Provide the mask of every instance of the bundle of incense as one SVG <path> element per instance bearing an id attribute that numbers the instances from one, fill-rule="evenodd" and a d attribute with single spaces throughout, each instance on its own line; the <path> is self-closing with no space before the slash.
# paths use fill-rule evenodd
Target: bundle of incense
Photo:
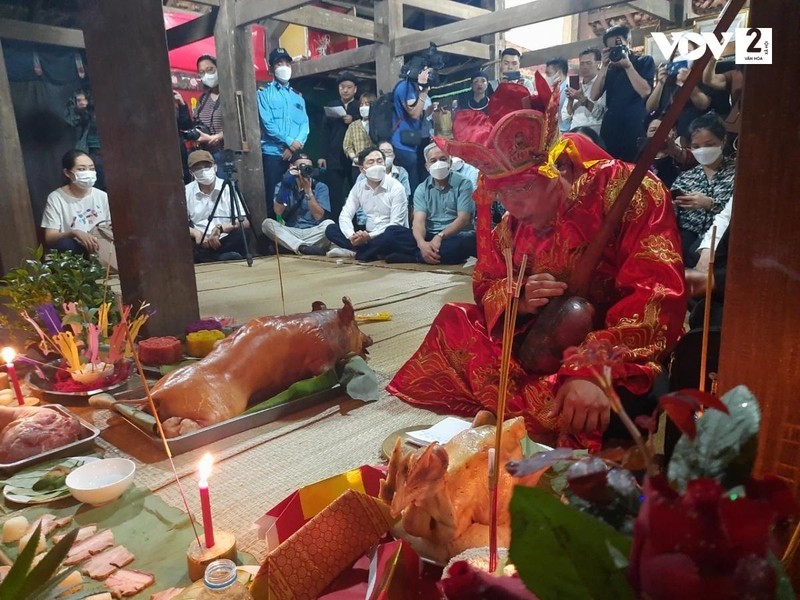
<path id="1" fill-rule="evenodd" d="M 359 315 L 355 315 L 356 322 L 361 323 L 382 322 L 387 321 L 391 321 L 392 317 L 390 313 L 386 312 L 381 312 L 377 313 L 365 314 Z"/>
<path id="2" fill-rule="evenodd" d="M 716 237 L 716 226 L 712 226 L 712 231 L 710 249 L 710 257 L 707 274 L 702 339 L 699 390 L 704 393 L 706 389 L 707 364 L 711 302 L 714 283 L 714 260 Z"/>
<path id="3" fill-rule="evenodd" d="M 503 427 L 507 399 L 511 354 L 518 310 L 519 298 L 525 276 L 527 264 L 527 256 L 523 255 L 518 276 L 514 281 L 512 249 L 507 247 L 504 251 L 507 272 L 506 287 L 506 307 L 503 331 L 497 406 L 497 416 L 495 446 L 493 456 L 493 463 L 490 467 L 490 490 L 491 502 L 489 548 L 489 568 L 491 573 L 497 569 L 497 549 L 498 497 L 498 479 L 501 466 L 500 462 Z"/>

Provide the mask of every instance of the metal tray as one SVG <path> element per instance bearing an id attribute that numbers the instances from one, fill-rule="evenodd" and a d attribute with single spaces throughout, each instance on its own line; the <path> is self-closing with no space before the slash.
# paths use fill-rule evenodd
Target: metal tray
<path id="1" fill-rule="evenodd" d="M 206 427 L 181 436 L 166 439 L 172 454 L 179 454 L 196 449 L 228 437 L 277 420 L 284 416 L 297 412 L 340 396 L 347 395 L 343 388 L 338 384 L 333 387 L 285 403 L 274 407 L 250 414 L 244 414 L 211 426 Z M 134 427 L 145 435 L 152 445 L 163 448 L 163 440 L 152 432 L 145 431 L 132 419 L 125 412 L 117 411 L 120 415 Z M 137 390 L 114 395 L 118 399 L 138 398 L 142 397 L 142 390 Z"/>
<path id="2" fill-rule="evenodd" d="M 0 462 L 0 474 L 9 475 L 28 467 L 47 460 L 52 459 L 79 455 L 87 451 L 91 451 L 94 445 L 94 441 L 100 434 L 99 430 L 79 417 L 73 414 L 63 407 L 56 404 L 49 404 L 44 407 L 57 411 L 65 415 L 73 417 L 77 419 L 82 428 L 88 435 L 84 438 L 71 443 L 25 459 L 12 463 L 5 464 Z"/>

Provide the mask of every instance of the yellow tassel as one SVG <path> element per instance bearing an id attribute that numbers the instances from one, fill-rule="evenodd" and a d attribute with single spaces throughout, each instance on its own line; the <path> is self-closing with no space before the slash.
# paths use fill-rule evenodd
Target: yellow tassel
<path id="1" fill-rule="evenodd" d="M 98 313 L 98 325 L 100 329 L 103 340 L 106 340 L 108 337 L 108 315 L 110 307 L 110 303 L 104 303 L 100 305 Z"/>
<path id="2" fill-rule="evenodd" d="M 145 314 L 141 314 L 134 319 L 129 328 L 130 338 L 131 340 L 135 340 L 137 337 L 140 329 L 148 319 L 149 315 Z M 133 349 L 129 341 L 126 346 L 125 356 L 129 358 L 133 356 Z"/>
<path id="3" fill-rule="evenodd" d="M 70 370 L 74 371 L 80 369 L 81 365 L 78 349 L 73 336 L 71 332 L 62 332 L 54 336 L 53 339 L 61 355 L 68 365 Z"/>

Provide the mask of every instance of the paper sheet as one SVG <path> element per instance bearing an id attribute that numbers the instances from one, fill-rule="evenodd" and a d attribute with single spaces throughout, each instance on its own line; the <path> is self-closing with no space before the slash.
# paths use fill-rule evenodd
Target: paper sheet
<path id="1" fill-rule="evenodd" d="M 406 437 L 410 443 L 420 445 L 426 445 L 435 442 L 442 444 L 446 443 L 459 433 L 467 429 L 471 426 L 471 422 L 453 417 L 447 417 L 435 425 L 427 429 L 407 432 Z"/>
<path id="2" fill-rule="evenodd" d="M 346 115 L 346 111 L 344 107 L 338 106 L 333 107 L 325 106 L 324 108 L 325 116 L 331 118 L 341 118 Z"/>

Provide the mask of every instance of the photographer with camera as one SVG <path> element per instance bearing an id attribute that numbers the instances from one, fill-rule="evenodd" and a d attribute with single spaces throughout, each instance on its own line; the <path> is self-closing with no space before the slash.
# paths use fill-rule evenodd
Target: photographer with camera
<path id="1" fill-rule="evenodd" d="M 325 230 L 330 225 L 334 225 L 334 221 L 329 218 L 331 210 L 328 185 L 314 179 L 315 170 L 309 156 L 304 153 L 295 153 L 292 158 L 290 167 L 274 190 L 273 201 L 276 219 L 268 218 L 262 223 L 262 231 L 272 242 L 277 238 L 279 244 L 297 254 L 314 255 L 325 255 L 330 243 L 325 236 Z"/>
<path id="2" fill-rule="evenodd" d="M 664 115 L 673 101 L 674 97 L 682 87 L 690 71 L 689 61 L 679 60 L 658 67 L 656 84 L 646 103 L 646 107 L 649 112 L 660 116 Z M 689 126 L 692 121 L 706 112 L 711 104 L 711 99 L 704 91 L 701 85 L 693 88 L 689 101 L 682 110 L 675 125 L 676 132 L 680 138 L 681 146 L 686 147 L 690 146 Z"/>
<path id="3" fill-rule="evenodd" d="M 402 67 L 400 75 L 402 79 L 393 89 L 394 123 L 391 142 L 395 150 L 395 164 L 403 167 L 408 171 L 411 189 L 415 190 L 420 181 L 418 153 L 423 141 L 430 137 L 430 129 L 427 125 L 427 119 L 432 114 L 433 108 L 429 93 L 431 85 L 438 82 L 438 70 L 444 67 L 443 58 L 432 42 L 430 48 L 422 55 L 414 57 Z"/>
<path id="4" fill-rule="evenodd" d="M 243 243 L 239 229 L 240 223 L 235 214 L 243 215 L 247 213 L 237 198 L 234 212 L 228 189 L 222 192 L 224 180 L 217 176 L 217 166 L 211 153 L 205 150 L 196 150 L 188 156 L 188 166 L 194 180 L 184 187 L 189 225 L 189 233 L 193 242 L 195 263 L 242 259 Z M 240 224 L 250 242 L 250 222 L 245 218 Z M 221 192 L 222 196 L 215 212 L 215 205 Z M 229 235 L 237 231 L 239 235 Z"/>
<path id="5" fill-rule="evenodd" d="M 195 143 L 197 148 L 209 151 L 214 156 L 216 164 L 220 164 L 224 141 L 222 103 L 220 98 L 217 65 L 216 59 L 209 55 L 203 55 L 198 58 L 197 63 L 198 74 L 204 87 L 204 92 L 200 97 L 193 116 L 194 128 L 184 132 L 184 138 Z"/>
<path id="6" fill-rule="evenodd" d="M 624 24 L 608 29 L 603 36 L 604 48 L 601 53 L 601 69 L 592 86 L 591 93 L 591 101 L 598 101 L 605 91 L 607 110 L 602 123 L 601 136 L 605 142 L 609 153 L 614 157 L 629 162 L 635 161 L 637 154 L 637 139 L 644 136 L 647 113 L 644 100 L 651 94 L 651 84 L 655 75 L 655 66 L 652 57 L 646 55 L 638 56 L 629 51 L 630 31 Z"/>

